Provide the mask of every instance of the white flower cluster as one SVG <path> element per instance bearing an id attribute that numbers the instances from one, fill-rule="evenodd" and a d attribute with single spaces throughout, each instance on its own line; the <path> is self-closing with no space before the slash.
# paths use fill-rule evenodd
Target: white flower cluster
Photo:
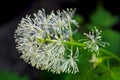
<path id="1" fill-rule="evenodd" d="M 89 50 L 91 52 L 99 53 L 99 46 L 105 47 L 105 45 L 110 45 L 106 42 L 104 42 L 100 39 L 102 38 L 101 33 L 103 31 L 98 31 L 98 29 L 96 28 L 90 32 L 89 33 L 89 34 L 84 33 L 84 35 L 89 39 L 85 39 L 84 43 L 85 45 L 85 47 L 84 48 Z"/>
<path id="2" fill-rule="evenodd" d="M 90 32 L 89 33 L 89 34 L 84 33 L 84 35 L 88 38 L 83 40 L 86 40 L 82 43 L 85 44 L 84 49 L 88 49 L 88 51 L 92 52 L 92 57 L 91 55 L 90 63 L 94 64 L 93 65 L 93 68 L 97 68 L 95 67 L 102 62 L 102 60 L 99 56 L 98 58 L 99 50 L 99 46 L 105 47 L 105 45 L 110 45 L 106 42 L 104 42 L 100 39 L 102 38 L 101 33 L 103 31 L 100 31 L 96 28 Z"/>
<path id="3" fill-rule="evenodd" d="M 58 74 L 62 72 L 71 73 L 75 73 L 79 72 L 78 68 L 77 63 L 76 63 L 79 52 L 78 48 L 77 48 L 75 53 L 73 53 L 73 50 L 70 50 L 70 55 L 69 53 L 67 60 L 65 56 L 66 55 L 65 52 L 67 48 L 67 44 L 62 44 L 66 41 L 69 41 L 72 33 L 71 32 L 71 23 L 77 26 L 77 22 L 74 20 L 72 18 L 75 12 L 75 10 L 71 9 L 60 11 L 59 10 L 55 12 L 53 11 L 49 14 L 51 15 L 46 15 L 44 8 L 43 10 L 39 10 L 38 13 L 34 13 L 33 18 L 32 17 L 27 15 L 24 19 L 23 17 L 15 32 L 15 40 L 17 44 L 17 48 L 19 52 L 22 52 L 22 54 L 21 58 L 23 59 L 30 64 L 35 67 L 42 70 L 46 70 L 50 71 L 54 73 L 58 73 Z"/>

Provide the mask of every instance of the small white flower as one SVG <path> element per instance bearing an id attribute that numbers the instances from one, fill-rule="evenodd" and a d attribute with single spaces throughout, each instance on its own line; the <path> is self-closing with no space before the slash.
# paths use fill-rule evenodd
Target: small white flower
<path id="1" fill-rule="evenodd" d="M 79 72 L 79 71 L 76 61 L 78 61 L 78 58 L 77 60 L 79 53 L 78 47 L 77 49 L 74 55 L 73 56 L 73 51 L 71 49 L 71 54 L 69 55 L 68 56 L 69 59 L 66 59 L 61 67 L 62 72 L 65 72 L 70 73 L 70 72 L 75 74 L 75 73 Z"/>
<path id="2" fill-rule="evenodd" d="M 77 22 L 74 20 L 72 18 L 75 12 L 75 10 L 71 9 L 69 9 L 61 11 L 58 10 L 55 15 L 54 10 L 50 15 L 46 15 L 45 10 L 43 9 L 41 10 L 39 10 L 38 13 L 34 13 L 33 18 L 32 17 L 27 15 L 24 19 L 23 17 L 15 32 L 15 40 L 17 44 L 17 47 L 18 51 L 22 53 L 21 58 L 25 60 L 25 61 L 38 69 L 52 71 L 50 72 L 57 73 L 66 72 L 71 73 L 75 73 L 79 71 L 77 65 L 76 60 L 78 56 L 74 56 L 77 54 L 78 54 L 78 48 L 77 51 L 74 55 L 70 55 L 68 60 L 65 56 L 66 46 L 68 44 L 64 44 L 61 42 L 65 41 L 69 41 L 70 39 L 70 23 L 77 25 Z"/>
<path id="3" fill-rule="evenodd" d="M 93 54 L 91 59 L 88 61 L 93 64 L 93 68 L 97 68 L 95 67 L 102 62 L 102 59 L 97 57 L 96 54 Z"/>
<path id="4" fill-rule="evenodd" d="M 101 32 L 103 31 L 97 31 L 99 30 L 95 28 L 95 29 L 90 32 L 88 33 L 90 34 L 84 33 L 84 35 L 89 39 L 85 39 L 85 42 L 82 42 L 86 45 L 85 46 L 84 48 L 89 50 L 91 52 L 95 52 L 99 53 L 99 46 L 105 47 L 105 45 L 110 45 L 106 42 L 102 42 L 101 37 L 102 39 Z"/>

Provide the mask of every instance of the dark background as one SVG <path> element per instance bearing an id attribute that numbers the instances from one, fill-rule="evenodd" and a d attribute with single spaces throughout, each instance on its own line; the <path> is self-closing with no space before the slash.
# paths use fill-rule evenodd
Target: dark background
<path id="1" fill-rule="evenodd" d="M 33 14 L 33 13 L 38 11 L 38 9 L 40 9 L 44 8 L 48 14 L 52 10 L 64 9 L 69 8 L 76 8 L 77 10 L 76 12 L 84 16 L 86 22 L 90 20 L 88 20 L 88 15 L 97 8 L 96 7 L 96 6 L 98 2 L 102 2 L 105 8 L 106 9 L 112 13 L 113 15 L 117 15 L 120 16 L 120 4 L 119 0 L 100 0 L 102 1 L 96 0 L 0 0 L 0 69 L 7 70 L 9 70 L 17 73 L 21 75 L 28 74 L 31 79 L 32 80 L 38 80 L 38 76 L 41 71 L 36 69 L 36 68 L 31 67 L 31 65 L 26 64 L 23 60 L 19 58 L 20 56 L 20 55 L 15 48 L 14 36 L 14 32 L 17 27 L 17 25 L 20 21 L 22 17 L 23 17 L 27 14 Z M 114 30 L 119 31 L 120 31 L 120 19 L 117 24 L 112 27 Z"/>

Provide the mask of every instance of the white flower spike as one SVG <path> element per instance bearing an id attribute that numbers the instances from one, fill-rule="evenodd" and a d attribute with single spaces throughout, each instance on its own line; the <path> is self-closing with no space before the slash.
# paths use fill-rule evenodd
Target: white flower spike
<path id="1" fill-rule="evenodd" d="M 71 40 L 70 38 L 71 34 L 71 30 L 70 25 L 72 23 L 76 25 L 77 25 L 77 22 L 74 20 L 72 18 L 75 12 L 75 10 L 71 9 L 69 9 L 61 11 L 58 10 L 56 13 L 52 12 L 51 13 L 50 15 L 46 15 L 44 8 L 43 10 L 39 10 L 38 13 L 34 13 L 33 18 L 32 17 L 27 15 L 24 19 L 23 17 L 15 32 L 15 40 L 17 44 L 17 47 L 18 51 L 22 53 L 21 58 L 25 60 L 25 62 L 26 62 L 39 69 L 39 68 L 42 70 L 46 70 L 50 71 L 54 73 L 58 73 L 59 74 L 63 72 L 70 73 L 75 73 L 79 72 L 76 60 L 78 56 L 75 55 L 78 55 L 78 48 L 76 52 L 77 53 L 72 53 L 73 55 L 70 55 L 68 60 L 65 56 L 66 46 L 68 44 L 63 44 L 63 42 Z M 73 56 L 74 54 L 75 56 Z"/>

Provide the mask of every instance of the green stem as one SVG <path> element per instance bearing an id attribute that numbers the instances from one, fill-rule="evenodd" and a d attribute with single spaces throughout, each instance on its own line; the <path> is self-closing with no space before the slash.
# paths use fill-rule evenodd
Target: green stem
<path id="1" fill-rule="evenodd" d="M 106 50 L 107 49 L 100 48 L 100 51 L 110 56 L 120 62 L 120 58 L 118 56 L 111 52 Z M 71 45 L 71 44 L 74 45 L 82 47 L 86 46 L 85 45 L 81 43 L 75 42 L 71 41 L 73 42 L 69 41 L 71 42 L 68 41 L 67 42 L 63 42 L 63 43 Z"/>
<path id="2" fill-rule="evenodd" d="M 100 51 L 110 56 L 115 59 L 119 62 L 120 62 L 120 58 L 118 56 L 111 52 L 105 49 L 101 48 L 100 47 Z M 63 42 L 63 44 L 74 45 L 82 47 L 86 46 L 84 44 L 72 41 L 65 41 L 67 42 Z"/>
<path id="3" fill-rule="evenodd" d="M 100 47 L 100 51 L 110 56 L 115 59 L 119 62 L 120 62 L 120 58 L 118 56 L 111 52 L 105 49 L 101 48 Z M 62 41 L 61 40 L 62 44 L 66 44 L 70 45 L 74 46 L 73 45 L 81 47 L 84 47 L 85 45 L 85 44 L 73 41 Z M 57 40 L 45 39 L 44 40 L 40 39 L 38 39 L 38 43 L 39 41 L 40 43 L 43 42 L 50 42 L 55 43 L 59 41 Z"/>
<path id="4" fill-rule="evenodd" d="M 61 43 L 71 45 L 81 46 L 79 47 L 84 47 L 85 45 L 84 44 L 73 41 L 64 41 Z"/>
<path id="5" fill-rule="evenodd" d="M 100 48 L 100 51 L 107 54 L 108 55 L 120 62 L 120 58 L 116 55 L 113 53 L 102 48 Z"/>

